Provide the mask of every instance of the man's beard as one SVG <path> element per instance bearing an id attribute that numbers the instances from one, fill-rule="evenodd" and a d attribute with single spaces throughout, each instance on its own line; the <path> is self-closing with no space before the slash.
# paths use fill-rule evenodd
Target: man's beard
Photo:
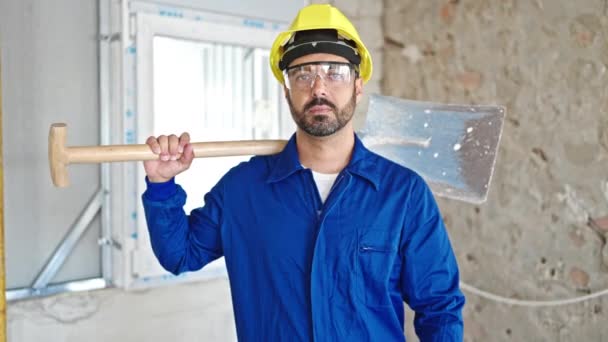
<path id="1" fill-rule="evenodd" d="M 301 111 L 297 111 L 294 107 L 292 102 L 290 96 L 286 96 L 290 109 L 293 118 L 298 127 L 310 135 L 318 137 L 322 137 L 331 135 L 343 128 L 353 117 L 356 105 L 356 95 L 354 89 L 352 96 L 348 103 L 342 108 L 338 110 L 337 106 L 324 98 L 315 98 L 305 105 Z M 307 110 L 317 105 L 324 105 L 330 107 L 334 115 L 329 114 L 306 115 Z"/>

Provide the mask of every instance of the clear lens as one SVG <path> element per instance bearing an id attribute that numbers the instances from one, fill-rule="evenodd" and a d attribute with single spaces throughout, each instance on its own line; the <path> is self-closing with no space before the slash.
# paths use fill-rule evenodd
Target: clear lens
<path id="1" fill-rule="evenodd" d="M 285 83 L 288 89 L 299 90 L 310 90 L 318 76 L 324 82 L 325 86 L 331 89 L 339 89 L 344 88 L 349 85 L 354 73 L 354 66 L 348 63 L 328 62 L 314 62 L 294 66 L 287 68 L 284 72 Z"/>

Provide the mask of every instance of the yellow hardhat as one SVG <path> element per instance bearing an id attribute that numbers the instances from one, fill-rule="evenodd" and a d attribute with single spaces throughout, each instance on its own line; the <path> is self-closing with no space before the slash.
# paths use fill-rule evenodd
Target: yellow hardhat
<path id="1" fill-rule="evenodd" d="M 275 40 L 270 52 L 270 64 L 273 74 L 281 84 L 284 84 L 284 79 L 282 71 L 279 65 L 285 52 L 285 46 L 297 31 L 333 29 L 337 31 L 337 35 L 352 41 L 356 44 L 356 49 L 361 58 L 359 69 L 360 75 L 364 83 L 370 79 L 372 74 L 372 60 L 368 50 L 362 42 L 355 28 L 345 15 L 336 8 L 328 4 L 312 4 L 301 9 L 296 17 L 287 31 L 280 33 Z"/>

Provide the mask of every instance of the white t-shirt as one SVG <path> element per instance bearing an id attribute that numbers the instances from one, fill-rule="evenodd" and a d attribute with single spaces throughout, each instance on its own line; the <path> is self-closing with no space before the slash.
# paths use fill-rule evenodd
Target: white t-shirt
<path id="1" fill-rule="evenodd" d="M 339 173 L 329 174 L 319 173 L 311 170 L 313 175 L 314 180 L 323 203 L 324 203 L 327 198 L 332 187 Z"/>

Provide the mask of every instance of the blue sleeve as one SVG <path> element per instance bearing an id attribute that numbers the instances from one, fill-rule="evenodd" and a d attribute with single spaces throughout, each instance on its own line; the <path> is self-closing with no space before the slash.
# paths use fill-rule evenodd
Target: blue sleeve
<path id="1" fill-rule="evenodd" d="M 205 205 L 192 211 L 190 215 L 186 215 L 183 207 L 186 201 L 186 194 L 183 189 L 172 180 L 165 183 L 149 183 L 146 178 L 147 188 L 142 197 L 143 206 L 153 251 L 159 262 L 166 270 L 176 275 L 183 272 L 197 270 L 223 255 L 221 236 L 222 204 L 222 196 L 221 185 L 216 185 L 205 197 Z"/>
<path id="2" fill-rule="evenodd" d="M 441 216 L 433 195 L 427 185 L 421 178 L 417 178 L 413 183 L 407 208 L 404 231 L 400 247 L 401 254 L 403 259 L 403 270 L 401 276 L 401 284 L 403 299 L 415 311 L 414 326 L 420 341 L 463 341 L 463 332 L 462 309 L 465 302 L 465 298 L 459 288 L 459 273 L 457 263 Z"/>

